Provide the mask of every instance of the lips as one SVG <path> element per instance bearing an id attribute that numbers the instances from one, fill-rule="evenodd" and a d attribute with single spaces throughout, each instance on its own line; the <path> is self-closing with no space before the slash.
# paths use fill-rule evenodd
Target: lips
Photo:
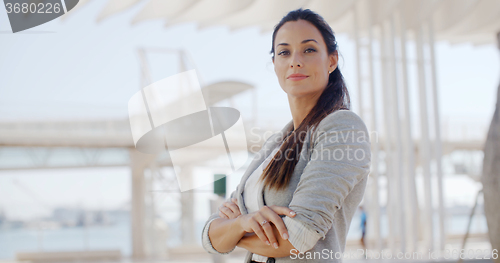
<path id="1" fill-rule="evenodd" d="M 302 80 L 308 77 L 307 75 L 295 73 L 296 74 L 292 74 L 287 77 L 287 79 L 294 81 L 297 81 Z"/>

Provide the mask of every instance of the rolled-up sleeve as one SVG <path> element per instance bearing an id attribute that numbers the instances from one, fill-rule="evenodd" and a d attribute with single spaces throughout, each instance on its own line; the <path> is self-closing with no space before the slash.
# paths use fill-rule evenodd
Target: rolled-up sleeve
<path id="1" fill-rule="evenodd" d="M 221 218 L 218 213 L 218 211 L 216 211 L 209 217 L 202 231 L 202 245 L 203 247 L 208 253 L 215 254 L 225 255 L 231 253 L 235 248 L 235 247 L 230 251 L 223 253 L 220 252 L 215 249 L 212 244 L 209 237 L 208 232 L 210 225 L 212 221 L 218 218 Z M 226 199 L 226 202 L 231 201 L 231 197 L 232 198 L 236 196 L 236 191 L 233 191 L 229 198 Z"/>
<path id="2" fill-rule="evenodd" d="M 346 197 L 356 185 L 360 181 L 367 177 L 370 169 L 371 155 L 369 133 L 364 123 L 359 116 L 350 111 L 342 110 L 329 115 L 322 120 L 316 129 L 314 142 L 310 159 L 304 169 L 291 201 L 288 207 L 296 212 L 296 216 L 292 218 L 284 216 L 283 220 L 289 232 L 289 242 L 300 252 L 305 252 L 313 248 L 320 238 L 325 239 L 327 233 L 333 225 L 334 214 L 341 208 Z"/>

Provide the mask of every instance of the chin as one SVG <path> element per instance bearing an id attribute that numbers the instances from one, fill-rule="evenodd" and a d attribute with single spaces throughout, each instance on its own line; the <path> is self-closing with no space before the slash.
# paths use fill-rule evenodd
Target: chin
<path id="1" fill-rule="evenodd" d="M 311 93 L 312 92 L 310 92 L 303 90 L 291 89 L 285 92 L 289 95 L 288 96 L 296 97 L 300 97 L 305 96 Z"/>

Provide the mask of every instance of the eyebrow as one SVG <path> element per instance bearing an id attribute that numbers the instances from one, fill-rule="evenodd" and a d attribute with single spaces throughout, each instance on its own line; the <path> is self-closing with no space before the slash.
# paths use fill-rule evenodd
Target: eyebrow
<path id="1" fill-rule="evenodd" d="M 304 40 L 300 43 L 302 44 L 306 43 L 310 41 L 315 41 L 313 42 L 319 43 L 314 39 L 307 39 L 305 40 Z M 281 43 L 276 46 L 277 48 L 279 45 L 283 45 L 287 46 L 290 44 L 286 43 Z"/>

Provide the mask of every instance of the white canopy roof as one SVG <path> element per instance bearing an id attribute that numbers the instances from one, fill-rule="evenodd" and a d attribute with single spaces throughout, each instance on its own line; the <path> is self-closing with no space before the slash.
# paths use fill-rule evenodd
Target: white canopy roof
<path id="1" fill-rule="evenodd" d="M 490 44 L 496 42 L 496 33 L 500 31 L 500 1 L 496 0 L 270 0 L 166 0 L 109 0 L 98 16 L 97 21 L 101 21 L 129 8 L 140 2 L 146 2 L 141 9 L 130 22 L 134 24 L 153 19 L 161 19 L 165 21 L 165 27 L 185 22 L 198 22 L 201 28 L 212 26 L 223 25 L 229 26 L 233 30 L 249 26 L 259 26 L 264 31 L 272 30 L 274 26 L 286 13 L 299 7 L 311 9 L 324 17 L 336 33 L 354 34 L 354 15 L 357 16 L 360 36 L 364 34 L 368 25 L 377 25 L 398 11 L 405 22 L 407 28 L 411 29 L 425 21 L 433 21 L 435 40 L 446 40 L 452 43 L 469 42 L 473 44 Z M 80 7 L 90 0 L 80 0 Z"/>

